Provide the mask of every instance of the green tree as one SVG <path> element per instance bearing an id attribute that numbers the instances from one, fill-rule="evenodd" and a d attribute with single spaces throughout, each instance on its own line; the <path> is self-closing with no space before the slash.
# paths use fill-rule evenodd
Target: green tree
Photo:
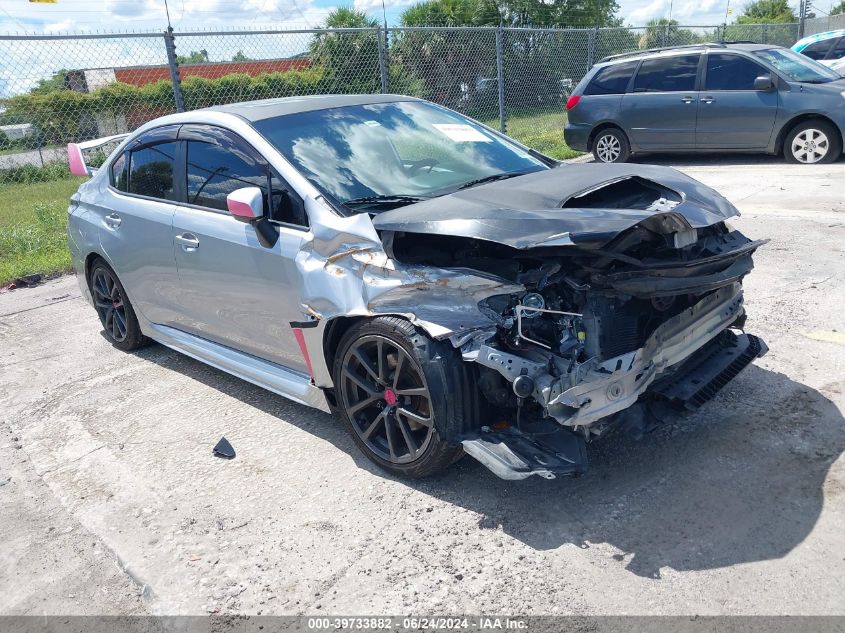
<path id="1" fill-rule="evenodd" d="M 698 43 L 703 40 L 691 30 L 679 28 L 679 24 L 677 20 L 662 18 L 650 20 L 647 24 L 645 31 L 638 40 L 638 48 L 642 49 L 646 49 L 669 46 L 674 46 L 692 44 Z"/>
<path id="2" fill-rule="evenodd" d="M 244 54 L 242 50 L 238 50 L 238 52 L 233 56 L 231 61 L 236 62 L 240 62 L 251 61 L 252 59 Z"/>
<path id="3" fill-rule="evenodd" d="M 835 15 L 845 13 L 845 0 L 841 0 L 838 4 L 833 7 L 830 12 L 830 15 Z"/>
<path id="4" fill-rule="evenodd" d="M 312 62 L 322 66 L 325 70 L 331 91 L 345 93 L 368 93 L 380 91 L 379 51 L 376 33 L 378 21 L 351 7 L 339 7 L 328 15 L 322 27 L 326 29 L 363 28 L 373 30 L 357 32 L 325 32 L 315 35 L 310 44 L 310 55 Z"/>
<path id="5" fill-rule="evenodd" d="M 745 5 L 743 14 L 738 17 L 737 22 L 739 24 L 786 23 L 789 22 L 796 22 L 798 19 L 794 11 L 787 0 L 756 0 Z"/>
<path id="6" fill-rule="evenodd" d="M 191 51 L 189 55 L 177 55 L 177 64 L 190 64 L 205 63 L 209 62 L 209 58 L 207 50 L 203 49 L 199 51 Z"/>
<path id="7" fill-rule="evenodd" d="M 68 72 L 66 69 L 62 69 L 47 79 L 39 79 L 35 87 L 30 90 L 31 94 L 48 94 L 52 92 L 68 89 L 66 83 L 66 76 Z"/>

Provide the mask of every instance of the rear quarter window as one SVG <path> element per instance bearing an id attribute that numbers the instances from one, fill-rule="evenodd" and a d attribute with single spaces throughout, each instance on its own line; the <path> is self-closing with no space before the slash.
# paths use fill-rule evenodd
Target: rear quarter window
<path id="1" fill-rule="evenodd" d="M 638 62 L 627 62 L 608 66 L 599 69 L 590 81 L 584 91 L 583 95 L 606 95 L 623 94 L 625 93 Z"/>

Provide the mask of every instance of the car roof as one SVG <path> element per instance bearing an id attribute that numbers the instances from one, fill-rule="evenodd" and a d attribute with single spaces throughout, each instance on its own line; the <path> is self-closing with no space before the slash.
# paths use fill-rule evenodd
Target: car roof
<path id="1" fill-rule="evenodd" d="M 646 58 L 657 56 L 688 52 L 698 52 L 708 49 L 737 50 L 751 52 L 770 49 L 779 47 L 769 44 L 762 44 L 750 42 L 712 42 L 670 47 L 665 47 L 636 51 L 609 56 L 602 59 L 598 64 L 610 64 L 623 61 L 635 61 Z"/>
<path id="2" fill-rule="evenodd" d="M 845 36 L 845 29 L 839 29 L 830 31 L 819 33 L 805 37 L 795 43 L 792 47 L 793 50 L 799 50 L 810 44 L 820 41 Z"/>
<path id="3" fill-rule="evenodd" d="M 416 98 L 401 95 L 385 94 L 350 94 L 348 95 L 316 95 L 288 97 L 251 101 L 210 107 L 204 110 L 234 114 L 252 122 L 276 117 L 305 112 L 351 106 L 365 105 L 403 101 L 420 101 Z"/>

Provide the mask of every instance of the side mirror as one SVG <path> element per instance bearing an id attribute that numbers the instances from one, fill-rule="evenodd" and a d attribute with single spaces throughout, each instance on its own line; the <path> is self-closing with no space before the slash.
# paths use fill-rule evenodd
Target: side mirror
<path id="1" fill-rule="evenodd" d="M 754 79 L 753 89 L 756 91 L 769 91 L 774 88 L 774 84 L 771 75 L 763 75 L 758 77 Z"/>
<path id="2" fill-rule="evenodd" d="M 263 194 L 261 188 L 252 186 L 240 188 L 228 194 L 227 199 L 227 208 L 230 214 L 237 219 L 246 222 L 253 222 L 262 218 L 264 214 L 263 205 Z"/>

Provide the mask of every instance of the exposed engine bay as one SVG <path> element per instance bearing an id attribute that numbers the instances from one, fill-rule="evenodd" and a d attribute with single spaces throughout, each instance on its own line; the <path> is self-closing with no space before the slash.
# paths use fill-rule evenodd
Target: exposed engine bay
<path id="1" fill-rule="evenodd" d="M 343 219 L 350 226 L 339 238 L 337 228 L 315 236 L 314 248 L 302 265 L 307 310 L 316 317 L 316 327 L 302 330 L 306 342 L 316 348 L 325 345 L 324 325 L 335 315 L 396 315 L 409 320 L 435 341 L 448 342 L 471 372 L 481 411 L 443 429 L 445 437 L 504 479 L 584 474 L 587 467 L 586 444 L 618 428 L 642 437 L 675 409 L 696 409 L 767 349 L 761 340 L 745 332 L 742 280 L 753 268 L 752 255 L 766 240 L 752 241 L 725 222 L 739 212 L 717 192 L 675 170 L 649 165 L 582 165 L 522 175 L 372 214 Z M 332 387 L 330 374 L 317 363 L 314 380 L 317 387 Z"/>
<path id="2" fill-rule="evenodd" d="M 643 418 L 649 399 L 694 408 L 707 399 L 700 394 L 726 370 L 735 372 L 766 350 L 756 337 L 737 333 L 745 322 L 741 280 L 753 267 L 751 253 L 764 242 L 754 242 L 720 222 L 696 230 L 669 213 L 659 213 L 608 240 L 585 240 L 579 244 L 518 249 L 508 245 L 464 237 L 397 232 L 386 237 L 387 252 L 398 262 L 492 275 L 524 287 L 524 292 L 487 296 L 477 306 L 497 327 L 452 340 L 460 347 L 464 360 L 480 364 L 478 387 L 501 421 L 500 443 L 489 436 L 497 431 L 463 441 L 466 450 L 504 478 L 520 478 L 533 474 L 548 476 L 567 471 L 577 474 L 584 464 L 577 457 L 551 468 L 547 463 L 528 464 L 509 447 L 537 436 L 551 435 L 578 456 L 583 456 L 583 445 L 554 430 L 564 428 L 585 441 L 602 434 L 613 423 L 648 425 Z M 712 356 L 718 351 L 736 362 L 678 402 L 666 388 L 692 356 Z M 649 188 L 656 197 L 644 198 L 636 183 L 630 192 L 650 211 L 671 206 L 671 192 L 663 188 Z M 542 438 L 539 444 L 522 448 L 534 456 L 543 450 Z M 560 447 L 548 451 L 559 458 L 565 451 Z M 589 196 L 579 202 L 588 205 Z"/>

